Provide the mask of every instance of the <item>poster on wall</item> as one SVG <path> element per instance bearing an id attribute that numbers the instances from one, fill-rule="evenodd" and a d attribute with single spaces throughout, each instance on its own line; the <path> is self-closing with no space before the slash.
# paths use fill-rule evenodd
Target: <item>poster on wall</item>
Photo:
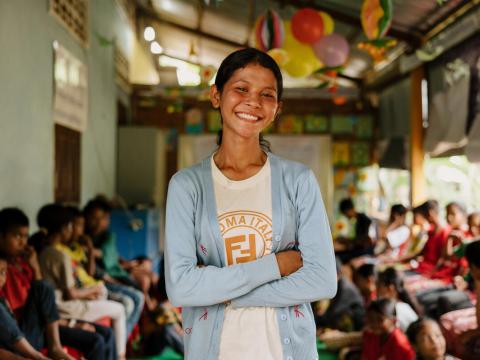
<path id="1" fill-rule="evenodd" d="M 88 106 L 88 96 L 87 69 L 85 65 L 55 40 L 53 44 L 54 56 L 54 73 L 53 118 L 55 123 L 80 132 L 84 132 L 87 126 Z"/>
<path id="2" fill-rule="evenodd" d="M 289 114 L 281 116 L 278 122 L 278 126 L 277 129 L 280 134 L 302 134 L 303 132 L 303 120 L 301 116 L 290 114 Z"/>
<path id="3" fill-rule="evenodd" d="M 324 133 L 328 131 L 328 119 L 326 116 L 322 115 L 308 115 L 304 117 L 305 123 L 305 132 L 308 133 Z"/>

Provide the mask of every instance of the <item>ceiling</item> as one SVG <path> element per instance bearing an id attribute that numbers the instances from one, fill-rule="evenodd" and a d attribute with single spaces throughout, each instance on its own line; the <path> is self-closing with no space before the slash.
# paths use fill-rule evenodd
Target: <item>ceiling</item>
<path id="1" fill-rule="evenodd" d="M 401 54 L 410 53 L 423 44 L 438 31 L 438 26 L 453 14 L 459 12 L 470 3 L 479 1 L 471 0 L 393 0 L 393 20 L 388 35 L 400 40 L 396 47 L 390 50 L 387 59 L 381 64 L 375 64 L 367 53 L 357 48 L 359 42 L 366 40 L 360 21 L 360 10 L 364 0 L 255 0 L 136 0 L 136 12 L 141 30 L 145 26 L 152 26 L 156 29 L 157 40 L 163 48 L 166 55 L 204 65 L 211 65 L 218 67 L 222 59 L 237 48 L 254 44 L 251 30 L 257 17 L 269 8 L 278 11 L 282 19 L 290 19 L 297 9 L 304 7 L 310 7 L 330 13 L 335 23 L 334 32 L 342 34 L 350 42 L 350 56 L 342 75 L 344 86 L 355 86 L 370 73 L 396 60 Z M 285 83 L 287 87 L 304 87 L 314 85 L 315 79 L 293 79 L 286 75 Z"/>

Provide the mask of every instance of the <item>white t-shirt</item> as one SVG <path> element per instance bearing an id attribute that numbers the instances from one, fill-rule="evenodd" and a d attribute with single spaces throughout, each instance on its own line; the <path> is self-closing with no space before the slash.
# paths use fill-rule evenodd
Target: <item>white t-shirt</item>
<path id="1" fill-rule="evenodd" d="M 396 303 L 395 311 L 396 309 L 396 316 L 399 328 L 404 332 L 408 329 L 409 325 L 415 321 L 418 320 L 418 316 L 409 304 L 400 301 Z"/>
<path id="2" fill-rule="evenodd" d="M 229 180 L 218 168 L 214 162 L 212 157 L 211 164 L 219 225 L 224 241 L 225 258 L 227 266 L 253 261 L 266 255 L 270 254 L 272 245 L 272 211 L 271 178 L 270 164 L 268 159 L 260 171 L 250 178 L 239 181 Z M 275 360 L 283 358 L 276 312 L 275 308 L 265 307 L 233 308 L 226 306 L 220 342 L 219 360 L 240 360 L 248 359 Z"/>
<path id="3" fill-rule="evenodd" d="M 408 226 L 404 225 L 388 232 L 386 236 L 389 244 L 392 248 L 392 256 L 397 258 L 400 254 L 400 247 L 404 244 L 409 240 L 410 236 L 410 230 Z"/>

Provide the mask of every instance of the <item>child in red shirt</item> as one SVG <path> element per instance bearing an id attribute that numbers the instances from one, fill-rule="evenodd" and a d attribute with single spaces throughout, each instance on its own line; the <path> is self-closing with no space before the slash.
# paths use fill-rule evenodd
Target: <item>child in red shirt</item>
<path id="1" fill-rule="evenodd" d="M 75 360 L 65 352 L 60 342 L 59 327 L 59 317 L 55 302 L 55 297 L 53 288 L 42 280 L 42 276 L 36 254 L 33 248 L 27 246 L 29 220 L 21 210 L 14 208 L 6 208 L 0 211 L 0 251 L 8 258 L 7 277 L 3 291 L 3 295 L 14 313 L 17 321 L 20 323 L 25 322 L 29 324 L 24 327 L 29 330 L 25 334 L 30 344 L 37 350 L 43 348 L 45 336 L 49 357 L 53 359 Z"/>
<path id="2" fill-rule="evenodd" d="M 363 349 L 361 357 L 362 360 L 411 360 L 415 359 L 415 353 L 410 344 L 406 336 L 396 325 L 395 301 L 388 299 L 374 300 L 368 307 L 366 318 L 366 327 L 363 334 Z"/>

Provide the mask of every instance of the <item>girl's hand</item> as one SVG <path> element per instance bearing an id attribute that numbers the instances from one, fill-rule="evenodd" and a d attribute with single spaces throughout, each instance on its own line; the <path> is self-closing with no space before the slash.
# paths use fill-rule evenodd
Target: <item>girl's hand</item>
<path id="1" fill-rule="evenodd" d="M 303 261 L 301 255 L 299 251 L 291 250 L 287 250 L 289 251 L 284 251 L 276 254 L 276 258 L 280 272 L 282 277 L 287 276 L 295 272 L 300 269 L 303 265 Z"/>

